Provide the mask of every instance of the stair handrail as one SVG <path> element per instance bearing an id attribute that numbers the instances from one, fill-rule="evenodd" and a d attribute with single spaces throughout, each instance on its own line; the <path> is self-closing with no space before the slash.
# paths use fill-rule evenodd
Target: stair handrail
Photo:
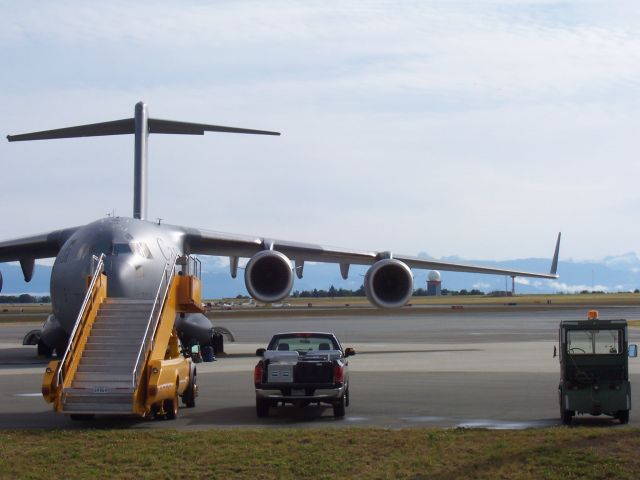
<path id="1" fill-rule="evenodd" d="M 161 314 L 175 270 L 177 260 L 179 256 L 178 252 L 173 252 L 170 260 L 166 262 L 159 284 L 141 344 L 139 349 L 134 368 L 132 372 L 132 387 L 135 389 L 142 373 L 141 364 L 145 357 L 144 353 L 153 348 L 155 334 Z"/>
<path id="2" fill-rule="evenodd" d="M 106 257 L 104 253 L 102 253 L 99 258 L 95 255 L 92 256 L 92 277 L 82 305 L 80 309 L 73 329 L 69 337 L 67 347 L 63 356 L 59 364 L 59 368 L 57 374 L 57 384 L 61 386 L 63 385 L 64 377 L 63 372 L 65 363 L 69 354 L 72 350 L 73 342 L 77 331 L 85 314 L 87 307 L 92 299 L 95 285 L 100 275 L 104 269 L 104 260 Z"/>

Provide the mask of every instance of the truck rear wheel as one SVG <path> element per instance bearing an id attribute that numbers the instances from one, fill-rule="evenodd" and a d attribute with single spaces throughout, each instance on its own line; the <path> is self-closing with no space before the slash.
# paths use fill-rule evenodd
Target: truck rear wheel
<path id="1" fill-rule="evenodd" d="M 341 418 L 345 416 L 345 406 L 346 402 L 345 398 L 345 394 L 343 394 L 337 402 L 333 404 L 333 414 L 335 418 Z"/>
<path id="2" fill-rule="evenodd" d="M 256 398 L 256 413 L 259 418 L 265 418 L 269 416 L 269 411 L 270 405 L 269 401 L 264 399 L 258 398 Z"/>
<path id="3" fill-rule="evenodd" d="M 565 425 L 569 425 L 571 424 L 574 413 L 573 411 L 569 410 L 564 410 L 561 412 L 562 422 Z"/>

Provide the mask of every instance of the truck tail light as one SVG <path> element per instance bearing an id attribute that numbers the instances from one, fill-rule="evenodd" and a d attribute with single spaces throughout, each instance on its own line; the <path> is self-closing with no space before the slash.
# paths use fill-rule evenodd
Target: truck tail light
<path id="1" fill-rule="evenodd" d="M 338 364 L 334 365 L 334 383 L 339 384 L 343 384 L 344 382 L 344 367 L 341 365 Z"/>
<path id="2" fill-rule="evenodd" d="M 254 371 L 254 384 L 261 384 L 262 382 L 263 372 L 263 368 L 261 363 L 259 363 L 255 366 Z"/>

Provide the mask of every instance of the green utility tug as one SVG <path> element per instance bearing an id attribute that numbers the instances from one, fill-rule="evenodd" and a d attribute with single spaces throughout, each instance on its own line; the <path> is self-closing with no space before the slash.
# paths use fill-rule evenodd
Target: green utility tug
<path id="1" fill-rule="evenodd" d="M 559 398 L 560 414 L 563 424 L 569 425 L 576 414 L 605 415 L 618 419 L 622 424 L 628 423 L 631 406 L 631 392 L 628 368 L 628 357 L 637 357 L 637 345 L 628 345 L 627 320 L 599 320 L 597 311 L 590 310 L 586 321 L 561 321 L 559 332 L 559 355 L 561 374 L 559 389 Z"/>

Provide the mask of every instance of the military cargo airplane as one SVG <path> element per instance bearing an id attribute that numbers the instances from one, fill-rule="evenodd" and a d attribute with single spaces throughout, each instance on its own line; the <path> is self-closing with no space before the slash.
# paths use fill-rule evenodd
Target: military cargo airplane
<path id="1" fill-rule="evenodd" d="M 147 145 L 149 134 L 173 134 L 202 135 L 206 132 L 216 132 L 267 135 L 281 135 L 276 132 L 150 118 L 146 104 L 140 102 L 135 105 L 134 118 L 7 136 L 8 142 L 111 135 L 135 134 L 133 218 L 107 217 L 88 224 L 0 242 L 0 262 L 19 261 L 26 283 L 32 279 L 36 259 L 55 257 L 50 283 L 52 312 L 39 331 L 30 333 L 25 339 L 25 344 L 37 344 L 39 353 L 50 356 L 55 350 L 59 356 L 63 353 L 85 296 L 87 276 L 91 273 L 93 257 L 105 254 L 104 268 L 108 279 L 108 296 L 152 301 L 167 260 L 175 256 L 192 254 L 226 256 L 230 257 L 230 275 L 236 277 L 240 258 L 249 258 L 244 273 L 246 288 L 253 298 L 262 302 L 279 302 L 291 292 L 295 275 L 302 278 L 305 261 L 338 263 L 343 278 L 347 278 L 350 265 L 371 265 L 364 278 L 365 293 L 372 304 L 382 308 L 396 308 L 407 304 L 413 292 L 412 269 L 431 269 L 553 279 L 558 278 L 556 274 L 560 239 L 559 234 L 549 274 L 537 273 L 445 262 L 395 254 L 388 251 L 362 251 L 204 230 L 188 227 L 163 224 L 147 220 Z M 189 314 L 176 319 L 175 325 L 183 343 L 213 344 L 215 332 L 212 323 L 203 314 Z"/>

